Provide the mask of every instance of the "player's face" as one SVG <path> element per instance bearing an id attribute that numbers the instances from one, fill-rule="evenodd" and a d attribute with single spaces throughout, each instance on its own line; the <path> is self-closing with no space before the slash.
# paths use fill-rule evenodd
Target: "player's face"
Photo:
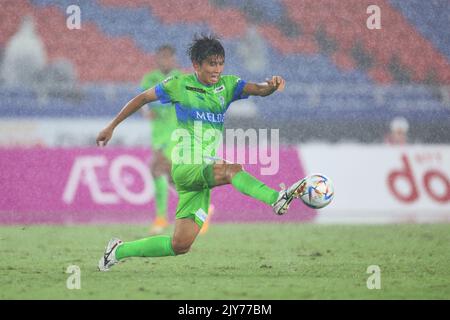
<path id="1" fill-rule="evenodd" d="M 175 59 L 175 55 L 169 50 L 163 50 L 159 52 L 158 52 L 156 56 L 156 62 L 158 66 L 159 69 L 164 73 L 168 73 L 173 69 L 175 68 L 176 63 Z"/>
<path id="2" fill-rule="evenodd" d="M 203 83 L 207 85 L 212 85 L 216 83 L 220 80 L 221 73 L 223 72 L 224 66 L 224 58 L 219 56 L 210 56 L 204 60 L 203 60 L 201 64 L 194 63 L 194 68 L 197 74 L 198 79 Z"/>

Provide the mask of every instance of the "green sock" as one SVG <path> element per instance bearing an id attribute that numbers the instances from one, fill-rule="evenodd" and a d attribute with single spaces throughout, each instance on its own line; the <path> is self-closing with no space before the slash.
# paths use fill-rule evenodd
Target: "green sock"
<path id="1" fill-rule="evenodd" d="M 155 257 L 170 256 L 174 256 L 175 254 L 173 250 L 171 242 L 172 240 L 170 236 L 164 235 L 159 236 L 155 236 L 129 242 L 125 242 L 116 249 L 115 255 L 118 260 L 129 257 Z"/>
<path id="2" fill-rule="evenodd" d="M 271 205 L 278 199 L 279 192 L 275 190 L 270 188 L 266 185 L 245 171 L 241 171 L 234 175 L 231 182 L 234 187 L 239 191 L 244 194 L 250 196 L 263 202 L 267 204 Z"/>
<path id="3" fill-rule="evenodd" d="M 163 218 L 167 218 L 168 195 L 168 181 L 167 177 L 163 175 L 163 176 L 156 177 L 154 180 L 155 188 L 155 194 L 156 214 L 157 216 Z"/>

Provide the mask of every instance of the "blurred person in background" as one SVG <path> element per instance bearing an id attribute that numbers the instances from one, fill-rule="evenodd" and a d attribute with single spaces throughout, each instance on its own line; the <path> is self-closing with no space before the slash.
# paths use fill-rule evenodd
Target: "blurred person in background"
<path id="1" fill-rule="evenodd" d="M 14 87 L 25 87 L 34 85 L 40 72 L 44 69 L 47 63 L 47 57 L 43 42 L 35 30 L 35 24 L 32 16 L 25 16 L 23 19 L 19 29 L 9 40 L 5 46 L 3 57 L 0 70 L 0 77 L 4 85 Z"/>
<path id="2" fill-rule="evenodd" d="M 384 140 L 386 144 L 395 145 L 404 145 L 408 143 L 408 138 L 409 124 L 407 120 L 403 117 L 395 117 L 390 123 L 390 131 L 385 135 L 385 139 Z"/>
<path id="3" fill-rule="evenodd" d="M 163 234 L 169 225 L 168 220 L 168 208 L 169 182 L 172 183 L 170 174 L 171 168 L 171 154 L 176 142 L 171 139 L 172 132 L 177 128 L 177 120 L 176 113 L 174 108 L 169 108 L 157 102 L 153 102 L 148 108 L 141 108 L 143 116 L 150 121 L 151 137 L 151 145 L 153 156 L 150 165 L 150 171 L 154 179 L 156 216 L 149 230 L 150 235 Z M 140 85 L 143 92 L 171 77 L 183 74 L 177 67 L 177 63 L 175 53 L 175 48 L 170 45 L 166 44 L 158 48 L 156 54 L 156 59 L 157 69 L 145 74 Z M 209 223 L 206 221 L 202 228 L 202 233 L 206 232 Z M 208 216 L 209 218 L 212 213 L 212 204 Z"/>
<path id="4" fill-rule="evenodd" d="M 268 51 L 267 46 L 263 37 L 259 33 L 255 25 L 251 25 L 247 30 L 245 34 L 241 39 L 237 48 L 237 52 L 243 61 L 243 66 L 250 72 L 255 75 L 261 76 L 265 73 L 268 62 L 268 57 L 267 59 Z"/>

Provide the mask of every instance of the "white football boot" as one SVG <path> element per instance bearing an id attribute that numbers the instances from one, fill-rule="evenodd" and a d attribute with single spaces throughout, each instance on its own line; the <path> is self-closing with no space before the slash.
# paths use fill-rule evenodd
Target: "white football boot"
<path id="1" fill-rule="evenodd" d="M 123 242 L 123 241 L 117 238 L 112 238 L 108 243 L 105 250 L 103 257 L 99 260 L 98 267 L 99 271 L 108 271 L 111 267 L 119 262 L 116 258 L 115 253 L 117 249 Z"/>
<path id="2" fill-rule="evenodd" d="M 279 193 L 278 199 L 272 204 L 273 211 L 278 215 L 282 215 L 286 213 L 293 199 L 299 198 L 305 186 L 304 181 L 305 183 L 305 178 L 300 180 L 292 185 L 286 190 L 284 185 L 279 185 L 281 186 L 281 190 Z"/>

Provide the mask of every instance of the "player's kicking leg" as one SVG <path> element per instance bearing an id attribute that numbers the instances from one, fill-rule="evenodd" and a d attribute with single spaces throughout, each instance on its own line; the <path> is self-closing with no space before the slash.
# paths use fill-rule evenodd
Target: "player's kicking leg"
<path id="1" fill-rule="evenodd" d="M 237 190 L 246 195 L 250 196 L 267 204 L 272 206 L 274 212 L 279 215 L 286 213 L 292 200 L 299 197 L 305 185 L 304 183 L 304 179 L 302 179 L 293 184 L 287 189 L 282 188 L 281 192 L 270 188 L 262 182 L 243 170 L 242 165 L 219 162 L 214 164 L 213 169 L 213 174 L 216 186 L 227 184 L 232 184 Z"/>
<path id="2" fill-rule="evenodd" d="M 273 203 L 272 206 L 274 212 L 279 215 L 286 213 L 293 199 L 299 198 L 302 193 L 305 186 L 304 181 L 306 179 L 302 179 L 291 185 L 288 189 L 281 188 L 283 189 L 280 191 L 276 202 Z"/>

